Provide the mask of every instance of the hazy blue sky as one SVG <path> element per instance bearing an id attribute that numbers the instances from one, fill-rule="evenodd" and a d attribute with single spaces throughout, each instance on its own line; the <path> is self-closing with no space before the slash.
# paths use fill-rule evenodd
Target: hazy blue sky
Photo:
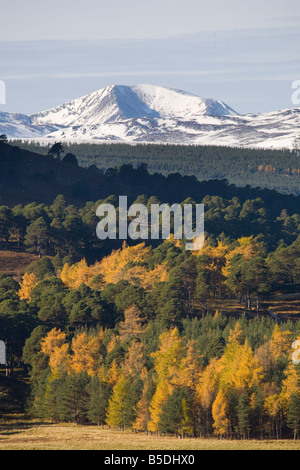
<path id="1" fill-rule="evenodd" d="M 1 20 L 0 40 L 80 39 L 134 38 L 165 37 L 171 35 L 193 33 L 210 30 L 239 29 L 299 25 L 299 17 L 300 13 L 299 0 L 252 0 L 248 2 L 244 0 L 118 0 L 53 0 L 46 2 L 39 0 L 15 0 L 2 2 L 1 9 Z"/>
<path id="2" fill-rule="evenodd" d="M 291 82 L 300 78 L 300 0 L 253 0 L 249 2 L 238 0 L 179 0 L 109 0 L 52 0 L 46 3 L 39 0 L 15 0 L 1 5 L 0 51 L 0 80 L 5 81 L 7 90 L 7 103 L 0 106 L 0 111 L 31 113 L 51 107 L 111 84 L 127 84 L 148 83 L 179 88 L 202 96 L 221 99 L 241 113 L 268 111 L 291 107 Z"/>

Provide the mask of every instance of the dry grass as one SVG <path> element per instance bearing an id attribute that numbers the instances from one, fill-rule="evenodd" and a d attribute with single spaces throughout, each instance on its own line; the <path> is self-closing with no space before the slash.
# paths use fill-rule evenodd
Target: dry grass
<path id="1" fill-rule="evenodd" d="M 38 258 L 37 255 L 25 252 L 19 251 L 15 251 L 5 250 L 0 252 L 0 273 L 7 275 L 11 275 L 17 277 L 19 277 L 23 275 L 27 267 L 34 261 Z"/>
<path id="2" fill-rule="evenodd" d="M 266 307 L 282 320 L 295 320 L 300 319 L 300 293 L 287 295 L 279 295 L 267 301 L 261 303 L 261 308 L 259 314 L 260 318 L 261 316 L 270 317 L 266 310 Z M 215 300 L 211 300 L 209 304 L 209 311 L 213 314 L 217 311 L 230 316 L 234 316 L 238 318 L 244 315 L 244 306 L 240 304 L 237 299 L 217 299 Z M 257 315 L 256 310 L 255 299 L 253 299 L 252 311 L 248 313 L 249 318 L 255 318 Z M 199 314 L 201 314 L 201 307 L 199 307 Z"/>
<path id="3" fill-rule="evenodd" d="M 18 422 L 0 426 L 0 450 L 125 450 L 162 450 L 166 451 L 179 450 L 300 450 L 300 441 L 284 440 L 267 440 L 263 441 L 247 440 L 191 439 L 180 439 L 172 437 L 147 436 L 142 433 L 123 432 L 106 428 L 104 429 L 95 426 L 57 425 Z"/>

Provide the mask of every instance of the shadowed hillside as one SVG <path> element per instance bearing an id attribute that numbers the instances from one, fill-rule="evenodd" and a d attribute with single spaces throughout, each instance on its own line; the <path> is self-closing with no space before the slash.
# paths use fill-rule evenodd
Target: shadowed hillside
<path id="1" fill-rule="evenodd" d="M 132 163 L 126 163 L 114 168 L 112 158 L 112 168 L 107 168 L 105 172 L 93 165 L 88 168 L 84 168 L 72 163 L 68 163 L 55 159 L 51 156 L 37 153 L 4 143 L 0 143 L 0 204 L 11 206 L 33 202 L 46 204 L 52 202 L 58 194 L 62 194 L 68 203 L 81 206 L 87 201 L 96 201 L 112 194 L 119 195 L 126 195 L 133 202 L 140 194 L 155 195 L 162 201 L 182 201 L 189 197 L 198 202 L 208 195 L 219 196 L 223 198 L 230 199 L 237 196 L 242 203 L 248 199 L 261 198 L 272 212 L 278 216 L 281 210 L 285 209 L 291 214 L 296 213 L 299 206 L 300 198 L 291 194 L 283 194 L 273 190 L 250 186 L 240 187 L 228 183 L 227 179 L 212 179 L 199 181 L 195 176 L 182 176 L 179 172 L 166 175 L 157 173 L 151 174 L 146 163 L 141 163 L 135 169 Z"/>
<path id="2" fill-rule="evenodd" d="M 101 171 L 95 168 L 92 170 L 82 168 L 74 164 L 67 163 L 58 160 L 48 155 L 41 155 L 28 151 L 1 142 L 0 147 L 0 203 L 9 205 L 9 206 L 20 203 L 24 204 L 34 201 L 38 203 L 46 203 L 51 201 L 59 194 L 63 194 L 70 203 L 79 204 L 97 194 L 97 190 L 103 180 L 103 175 Z"/>

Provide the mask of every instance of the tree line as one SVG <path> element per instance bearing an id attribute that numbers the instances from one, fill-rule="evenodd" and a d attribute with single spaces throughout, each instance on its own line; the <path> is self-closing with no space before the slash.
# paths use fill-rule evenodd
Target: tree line
<path id="1" fill-rule="evenodd" d="M 58 195 L 51 205 L 32 203 L 10 207 L 6 205 L 0 205 L 0 243 L 2 248 L 21 248 L 39 255 L 52 255 L 68 256 L 74 260 L 80 260 L 84 255 L 91 263 L 113 249 L 121 247 L 119 240 L 106 240 L 104 244 L 96 235 L 96 227 L 99 220 L 96 214 L 97 207 L 101 204 L 109 203 L 114 205 L 118 211 L 118 197 L 114 195 L 95 201 L 88 201 L 81 208 L 71 204 L 67 204 L 63 195 Z M 259 236 L 269 250 L 277 248 L 279 244 L 290 244 L 296 239 L 300 232 L 300 215 L 297 211 L 296 203 L 292 201 L 290 209 L 280 206 L 273 199 L 265 201 L 260 197 L 242 200 L 236 196 L 229 199 L 219 196 L 206 195 L 197 202 L 204 204 L 205 214 L 205 233 L 216 240 L 233 240 L 243 236 Z M 158 204 L 167 202 L 154 195 L 149 197 L 145 193 L 135 197 L 129 197 L 129 203 L 141 203 L 150 208 L 152 204 Z M 182 205 L 188 203 L 195 206 L 196 202 L 191 197 L 181 201 Z"/>

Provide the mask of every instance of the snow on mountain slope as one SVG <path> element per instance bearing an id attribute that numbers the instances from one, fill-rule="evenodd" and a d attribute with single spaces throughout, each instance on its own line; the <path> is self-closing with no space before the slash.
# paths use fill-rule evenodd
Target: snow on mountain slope
<path id="1" fill-rule="evenodd" d="M 30 116 L 18 114 L 0 113 L 0 133 L 4 133 L 10 138 L 34 139 L 45 142 L 58 141 L 101 142 L 193 144 L 206 145 L 222 145 L 242 147 L 291 148 L 300 133 L 300 107 L 274 112 L 258 114 L 240 115 L 221 101 L 203 98 L 179 90 L 151 85 L 121 86 L 113 85 L 56 107 Z"/>
<path id="2" fill-rule="evenodd" d="M 31 117 L 23 114 L 16 113 L 12 113 L 0 112 L 0 134 L 4 134 L 8 137 L 12 139 L 23 139 L 30 138 L 35 139 L 51 133 L 58 130 L 60 127 L 56 125 L 36 125 L 32 125 Z"/>
<path id="3" fill-rule="evenodd" d="M 168 88 L 150 85 L 124 86 L 113 85 L 49 110 L 31 116 L 32 124 L 58 124 L 66 126 L 77 125 L 95 125 L 135 118 L 172 118 L 193 119 L 200 116 L 207 115 L 236 115 L 237 113 L 220 101 L 210 99 L 206 99 L 181 91 Z"/>

